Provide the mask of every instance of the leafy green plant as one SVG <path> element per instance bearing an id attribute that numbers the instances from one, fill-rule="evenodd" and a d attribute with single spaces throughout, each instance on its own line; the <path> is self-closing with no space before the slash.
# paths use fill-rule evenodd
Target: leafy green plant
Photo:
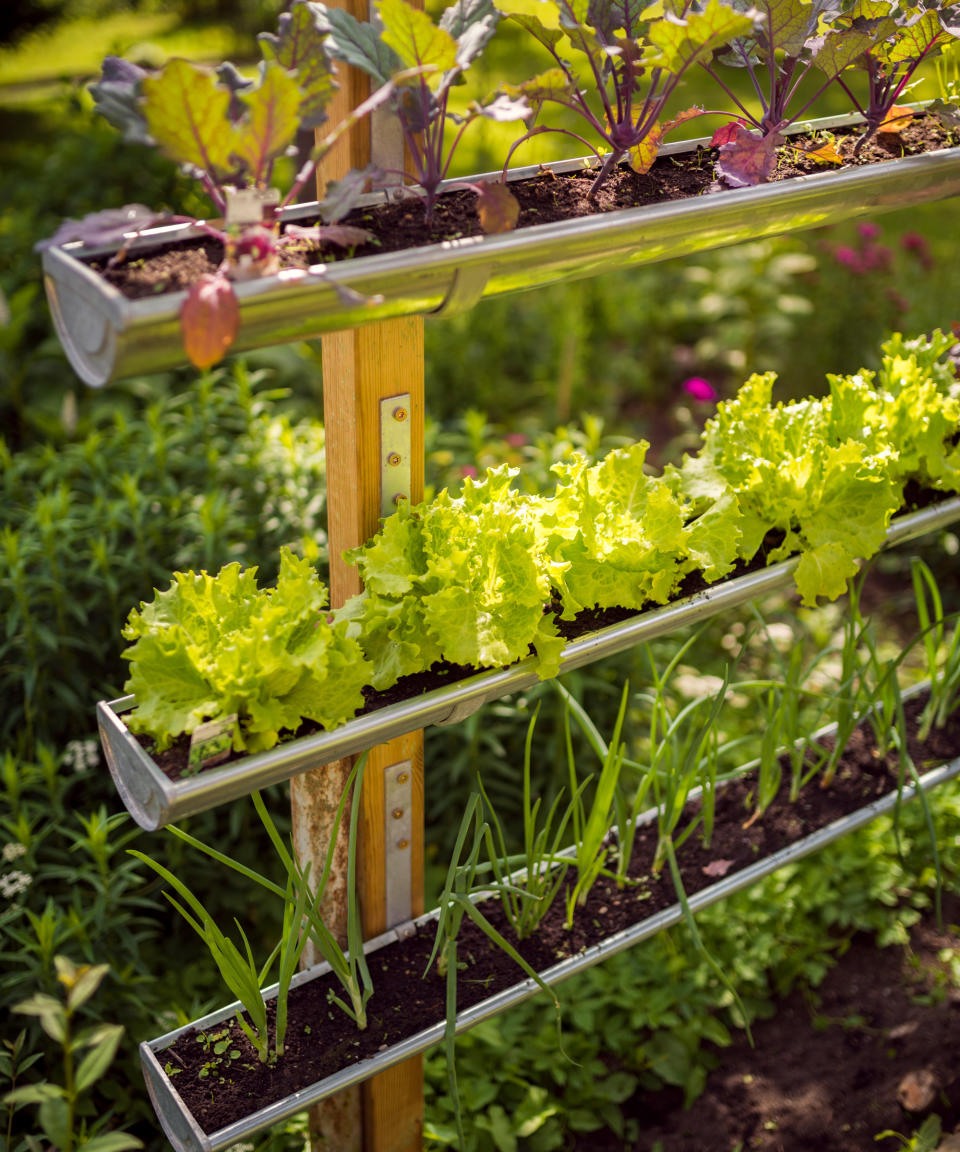
<path id="1" fill-rule="evenodd" d="M 642 174 L 652 166 L 664 135 L 682 121 L 705 113 L 703 109 L 693 107 L 668 121 L 664 119 L 664 108 L 690 70 L 705 63 L 734 38 L 750 31 L 753 11 L 742 12 L 719 0 L 710 0 L 701 6 L 683 2 L 672 5 L 666 10 L 605 2 L 585 5 L 566 0 L 550 0 L 560 23 L 552 28 L 530 13 L 510 15 L 548 51 L 557 66 L 525 83 L 504 87 L 510 95 L 526 97 L 538 110 L 545 103 L 557 104 L 576 113 L 601 141 L 606 152 L 589 194 L 594 195 L 619 162 L 627 156 L 633 169 Z M 582 89 L 576 67 L 558 48 L 566 40 L 566 47 L 586 57 L 591 84 Z M 539 125 L 521 137 L 508 154 L 507 165 L 515 149 L 531 136 L 546 131 L 565 131 L 590 147 L 589 143 L 568 130 Z M 596 113 L 591 96 L 599 103 L 601 111 Z"/>
<path id="2" fill-rule="evenodd" d="M 336 223 L 355 205 L 364 181 L 331 188 L 320 212 L 328 223 L 308 228 L 290 225 L 281 236 L 277 211 L 294 200 L 308 178 L 342 135 L 390 97 L 395 85 L 390 80 L 323 135 L 302 164 L 283 199 L 271 192 L 276 160 L 295 144 L 298 131 L 321 128 L 328 119 L 328 106 L 335 89 L 330 60 L 325 49 L 325 31 L 307 0 L 296 0 L 289 12 L 281 14 L 278 34 L 261 34 L 262 65 L 256 82 L 246 79 L 228 62 L 215 71 L 175 58 L 155 74 L 117 57 L 108 57 L 93 93 L 98 110 L 132 142 L 157 145 L 170 159 L 193 170 L 217 211 L 226 217 L 226 230 L 186 217 L 173 217 L 174 222 L 191 222 L 224 245 L 224 259 L 215 274 L 206 274 L 190 286 L 180 314 L 185 353 L 194 366 L 207 369 L 221 359 L 234 340 L 239 323 L 239 307 L 232 282 L 276 273 L 284 247 L 329 244 L 350 247 L 370 239 L 366 230 Z M 128 235 L 170 220 L 138 204 L 91 214 L 79 221 L 67 221 L 41 248 L 77 240 L 90 244 L 120 244 L 111 267 L 126 260 Z"/>
<path id="3" fill-rule="evenodd" d="M 347 636 L 347 624 L 328 622 L 327 592 L 310 563 L 285 550 L 275 588 L 258 589 L 255 569 L 229 564 L 216 575 L 177 572 L 170 588 L 131 613 L 123 635 L 133 643 L 123 654 L 132 668 L 126 688 L 138 696 L 138 705 L 128 723 L 132 730 L 149 734 L 162 750 L 176 735 L 194 732 L 203 722 L 237 716 L 232 748 L 253 751 L 274 747 L 282 730 L 295 731 L 306 718 L 329 728 L 352 716 L 362 704 L 361 687 L 371 678 L 358 644 Z"/>
<path id="4" fill-rule="evenodd" d="M 106 1116 L 89 1128 L 77 1109 L 81 1096 L 92 1088 L 111 1065 L 124 1030 L 121 1025 L 100 1023 L 76 1031 L 76 1015 L 95 993 L 109 970 L 109 965 L 78 965 L 59 953 L 54 959 L 58 980 L 63 989 L 63 999 L 41 992 L 13 1006 L 15 1012 L 37 1018 L 45 1033 L 60 1046 L 64 1083 L 58 1084 L 45 1080 L 15 1088 L 2 1099 L 7 1106 L 38 1105 L 37 1125 L 52 1146 L 64 1152 L 122 1152 L 143 1147 L 138 1138 L 116 1130 L 106 1131 Z M 28 1147 L 39 1148 L 41 1143 L 32 1137 Z M 22 1047 L 22 1037 L 14 1048 Z"/>
<path id="5" fill-rule="evenodd" d="M 532 111 L 526 101 L 501 94 L 483 103 L 474 100 L 461 115 L 448 108 L 453 87 L 464 84 L 464 74 L 485 49 L 502 16 L 489 0 L 457 0 L 447 8 L 436 25 L 429 15 L 400 0 L 378 0 L 376 21 L 361 23 L 344 9 L 315 4 L 311 7 L 321 12 L 330 35 L 329 46 L 333 56 L 366 72 L 378 85 L 395 86 L 388 105 L 399 121 L 410 171 L 387 172 L 381 175 L 410 176 L 422 190 L 427 222 L 432 219 L 440 186 L 445 181 L 467 125 L 480 118 L 502 123 L 527 119 Z M 468 188 L 477 194 L 477 212 L 484 232 L 493 233 L 511 230 L 519 216 L 519 203 L 502 184 L 453 180 L 448 188 Z M 447 130 L 454 123 L 457 130 L 451 142 Z"/>

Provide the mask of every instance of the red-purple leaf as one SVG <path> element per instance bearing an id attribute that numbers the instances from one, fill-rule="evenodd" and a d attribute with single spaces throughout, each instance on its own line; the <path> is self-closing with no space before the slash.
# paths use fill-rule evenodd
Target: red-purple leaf
<path id="1" fill-rule="evenodd" d="M 481 227 L 486 234 L 496 234 L 513 230 L 519 218 L 520 204 L 513 195 L 502 183 L 488 182 L 480 185 L 477 192 L 477 212 Z"/>
<path id="2" fill-rule="evenodd" d="M 225 276 L 205 274 L 191 286 L 180 312 L 181 329 L 185 352 L 191 363 L 198 368 L 206 369 L 217 363 L 227 352 L 234 340 L 239 327 L 239 306 L 231 283 Z"/>
<path id="3" fill-rule="evenodd" d="M 141 204 L 130 204 L 121 208 L 104 210 L 90 214 L 79 220 L 68 219 L 62 223 L 53 236 L 37 243 L 34 249 L 38 251 L 76 241 L 81 241 L 90 246 L 120 243 L 127 234 L 135 233 L 170 221 L 169 215 L 157 212 Z"/>
<path id="4" fill-rule="evenodd" d="M 736 139 L 736 130 L 742 122 L 735 120 L 720 126 L 714 133 L 710 142 L 712 147 L 717 148 Z"/>
<path id="5" fill-rule="evenodd" d="M 728 186 L 734 188 L 754 186 L 766 182 L 775 170 L 777 149 L 783 142 L 783 137 L 776 132 L 762 136 L 749 132 L 738 123 L 733 125 L 733 139 L 719 148 L 720 156 L 717 166 L 718 173 Z"/>

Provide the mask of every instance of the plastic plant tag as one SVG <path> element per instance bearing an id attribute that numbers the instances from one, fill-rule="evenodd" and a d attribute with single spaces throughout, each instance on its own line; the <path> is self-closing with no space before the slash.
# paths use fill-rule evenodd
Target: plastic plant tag
<path id="1" fill-rule="evenodd" d="M 236 713 L 206 722 L 198 726 L 191 735 L 189 758 L 189 768 L 194 771 L 213 766 L 225 761 L 232 750 L 233 740 L 238 718 Z"/>
<path id="2" fill-rule="evenodd" d="M 280 195 L 278 189 L 268 189 L 264 190 L 250 188 L 226 190 L 226 199 L 225 222 L 228 227 L 260 224 L 264 219 L 268 209 L 274 208 L 279 205 Z"/>

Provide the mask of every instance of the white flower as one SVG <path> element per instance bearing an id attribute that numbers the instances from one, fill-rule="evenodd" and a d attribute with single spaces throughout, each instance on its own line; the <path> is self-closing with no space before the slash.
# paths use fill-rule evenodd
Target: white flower
<path id="1" fill-rule="evenodd" d="M 32 876 L 19 871 L 13 871 L 0 876 L 0 893 L 5 899 L 10 899 L 26 890 L 32 882 Z"/>
<path id="2" fill-rule="evenodd" d="M 74 739 L 67 744 L 62 757 L 63 763 L 78 774 L 97 766 L 99 762 L 99 744 L 95 738 Z"/>
<path id="3" fill-rule="evenodd" d="M 26 854 L 27 849 L 24 845 L 16 842 L 12 842 L 4 845 L 2 852 L 2 859 L 4 863 L 9 863 Z"/>

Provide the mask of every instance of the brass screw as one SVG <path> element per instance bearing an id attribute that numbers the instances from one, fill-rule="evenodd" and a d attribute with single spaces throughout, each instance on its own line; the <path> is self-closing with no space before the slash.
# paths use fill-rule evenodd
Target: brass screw
<path id="1" fill-rule="evenodd" d="M 392 466 L 398 466 L 401 462 L 401 458 L 400 454 L 396 452 L 393 452 L 388 455 L 387 460 L 388 464 Z"/>
<path id="2" fill-rule="evenodd" d="M 403 809 L 398 807 L 392 810 L 392 816 L 396 819 L 400 819 L 403 815 Z"/>
<path id="3" fill-rule="evenodd" d="M 401 772 L 397 777 L 397 783 L 401 784 L 405 784 L 409 778 L 409 774 L 405 772 Z"/>
<path id="4" fill-rule="evenodd" d="M 398 849 L 406 849 L 409 845 L 409 841 L 405 839 L 401 839 L 397 844 Z"/>
<path id="5" fill-rule="evenodd" d="M 394 496 L 393 503 L 398 506 L 403 502 L 407 501 L 408 499 L 407 495 L 403 493 L 399 493 Z"/>
<path id="6" fill-rule="evenodd" d="M 394 419 L 399 422 L 402 422 L 406 420 L 408 415 L 407 410 L 401 406 L 394 409 L 393 414 Z"/>

